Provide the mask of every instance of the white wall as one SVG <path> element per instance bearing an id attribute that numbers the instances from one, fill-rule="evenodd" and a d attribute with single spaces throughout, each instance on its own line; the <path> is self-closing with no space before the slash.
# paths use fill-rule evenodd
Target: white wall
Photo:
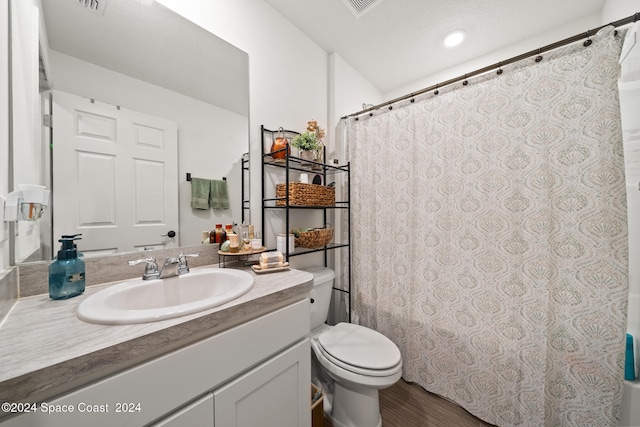
<path id="1" fill-rule="evenodd" d="M 341 117 L 357 112 L 362 110 L 362 104 L 378 104 L 384 101 L 382 93 L 370 83 L 339 55 L 333 52 L 329 57 L 330 70 L 329 79 L 330 109 L 330 127 L 334 132 L 338 132 L 337 126 Z M 338 157 L 343 163 L 346 156 L 344 149 L 339 139 L 339 135 L 335 134 L 333 139 L 335 143 L 330 158 Z"/>
<path id="2" fill-rule="evenodd" d="M 640 3 L 636 0 L 606 0 L 602 10 L 602 20 L 601 22 L 603 25 L 626 17 L 635 14 L 636 12 L 640 12 Z"/>
<path id="3" fill-rule="evenodd" d="M 5 197 L 8 193 L 9 175 L 8 162 L 9 152 L 9 99 L 8 95 L 9 91 L 9 66 L 8 35 L 7 31 L 0 31 L 0 172 L 0 197 Z M 0 272 L 9 266 L 9 252 L 8 229 L 3 221 L 0 217 Z M 8 0 L 0 0 L 0 28 L 8 28 Z"/>
<path id="4" fill-rule="evenodd" d="M 241 218 L 240 181 L 240 157 L 247 151 L 246 134 L 248 118 L 221 108 L 139 80 L 117 73 L 51 50 L 49 53 L 52 77 L 55 89 L 171 120 L 177 122 L 179 143 L 178 162 L 179 201 L 181 245 L 195 245 L 200 243 L 201 231 L 213 229 L 216 222 L 227 223 Z M 228 178 L 231 208 L 227 210 L 195 210 L 190 207 L 191 188 L 185 177 L 188 171 L 194 176 L 210 179 Z"/>

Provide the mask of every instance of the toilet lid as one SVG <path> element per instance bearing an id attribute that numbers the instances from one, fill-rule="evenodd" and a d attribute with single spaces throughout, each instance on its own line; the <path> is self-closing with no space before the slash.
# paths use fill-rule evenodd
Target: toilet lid
<path id="1" fill-rule="evenodd" d="M 395 367 L 401 360 L 400 351 L 392 341 L 380 333 L 362 326 L 348 323 L 340 323 L 332 328 L 321 333 L 317 338 L 318 342 L 328 354 L 346 364 L 371 370 L 383 370 Z"/>

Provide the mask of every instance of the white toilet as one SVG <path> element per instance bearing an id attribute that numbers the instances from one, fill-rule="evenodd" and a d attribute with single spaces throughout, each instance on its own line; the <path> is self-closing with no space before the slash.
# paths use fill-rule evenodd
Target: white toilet
<path id="1" fill-rule="evenodd" d="M 333 400 L 331 404 L 330 416 L 335 427 L 381 427 L 378 394 L 378 390 L 390 387 L 401 378 L 402 361 L 399 349 L 391 340 L 378 332 L 362 326 L 348 323 L 340 323 L 333 327 L 325 324 L 327 318 L 335 275 L 333 270 L 323 267 L 311 267 L 302 269 L 314 275 L 314 287 L 311 293 L 311 345 L 314 356 L 312 360 L 313 368 L 333 380 Z"/>

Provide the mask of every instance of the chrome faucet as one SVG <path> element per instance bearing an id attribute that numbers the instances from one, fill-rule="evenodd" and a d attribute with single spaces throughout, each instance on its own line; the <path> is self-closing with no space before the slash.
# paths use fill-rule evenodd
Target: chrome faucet
<path id="1" fill-rule="evenodd" d="M 179 262 L 178 258 L 174 258 L 168 257 L 170 258 L 166 258 L 164 263 L 162 267 L 159 272 L 159 277 L 157 278 L 163 279 L 161 278 L 173 277 L 179 275 L 177 267 L 175 270 L 172 270 L 165 273 L 165 270 L 169 265 L 178 264 Z"/>
<path id="2" fill-rule="evenodd" d="M 142 263 L 146 263 L 145 270 L 142 279 L 145 280 L 159 279 L 176 276 L 188 273 L 189 269 L 187 259 L 189 257 L 196 257 L 200 254 L 181 254 L 176 258 L 169 257 L 165 259 L 164 263 L 161 269 L 158 269 L 158 265 L 155 258 L 146 258 L 128 262 L 128 264 L 132 266 Z M 176 269 L 165 272 L 166 267 L 175 264 L 177 265 Z"/>

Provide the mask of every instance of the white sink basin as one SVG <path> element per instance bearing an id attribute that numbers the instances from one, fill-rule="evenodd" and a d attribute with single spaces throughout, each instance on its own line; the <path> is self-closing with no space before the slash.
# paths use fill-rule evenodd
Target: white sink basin
<path id="1" fill-rule="evenodd" d="M 124 324 L 141 323 L 177 317 L 205 310 L 228 302 L 246 293 L 253 287 L 254 279 L 251 274 L 239 270 L 215 268 L 205 268 L 192 271 L 180 276 L 150 280 L 131 280 L 110 287 L 90 296 L 79 305 L 76 312 L 78 318 L 86 322 L 104 324 Z"/>

